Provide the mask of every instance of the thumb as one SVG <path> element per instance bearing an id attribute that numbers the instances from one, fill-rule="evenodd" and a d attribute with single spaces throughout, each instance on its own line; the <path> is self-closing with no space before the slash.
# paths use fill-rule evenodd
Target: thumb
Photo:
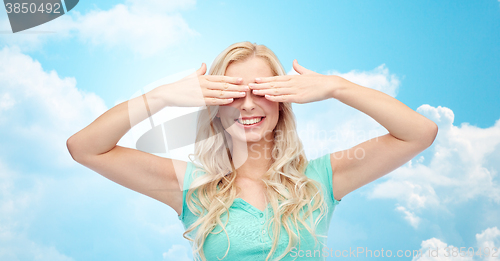
<path id="1" fill-rule="evenodd" d="M 198 76 L 203 75 L 206 73 L 206 64 L 204 63 L 203 62 L 201 66 L 196 72 Z"/>
<path id="2" fill-rule="evenodd" d="M 310 70 L 309 70 L 298 64 L 298 63 L 297 59 L 294 59 L 293 64 L 293 66 L 294 70 L 300 74 L 306 74 L 310 72 Z"/>

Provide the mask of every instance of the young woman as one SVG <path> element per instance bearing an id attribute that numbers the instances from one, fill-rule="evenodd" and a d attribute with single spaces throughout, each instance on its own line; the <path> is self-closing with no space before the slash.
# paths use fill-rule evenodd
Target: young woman
<path id="1" fill-rule="evenodd" d="M 113 107 L 88 126 L 68 139 L 67 146 L 74 159 L 114 182 L 163 202 L 174 209 L 187 230 L 183 235 L 192 242 L 194 259 L 211 260 L 301 260 L 324 260 L 322 249 L 326 244 L 326 236 L 334 208 L 345 195 L 362 186 L 379 178 L 397 168 L 431 145 L 437 133 L 437 125 L 395 99 L 381 92 L 352 83 L 338 76 L 319 74 L 300 66 L 295 59 L 292 66 L 300 75 L 287 75 L 274 53 L 263 45 L 242 42 L 231 45 L 217 57 L 207 76 L 205 64 L 194 74 L 177 82 L 160 86 L 143 95 Z M 365 142 L 345 151 L 340 151 L 308 161 L 297 133 L 291 103 L 308 103 L 326 99 L 336 99 L 369 115 L 388 130 L 387 134 Z M 189 162 L 159 157 L 148 153 L 115 145 L 131 127 L 167 106 L 206 106 L 207 110 L 199 110 L 197 135 L 194 158 Z"/>

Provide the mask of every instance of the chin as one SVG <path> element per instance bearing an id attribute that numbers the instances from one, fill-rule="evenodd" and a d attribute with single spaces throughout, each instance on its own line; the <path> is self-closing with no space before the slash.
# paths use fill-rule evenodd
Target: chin
<path id="1" fill-rule="evenodd" d="M 232 139 L 240 141 L 240 142 L 255 143 L 263 140 L 267 138 L 264 134 L 267 132 L 263 129 L 256 129 L 252 131 L 245 131 L 244 129 L 240 128 L 234 125 L 227 129 L 226 128 L 227 133 L 232 137 Z"/>
<path id="2" fill-rule="evenodd" d="M 247 142 L 258 142 L 263 139 L 263 137 L 259 135 L 260 136 L 252 135 L 247 135 Z"/>
<path id="3" fill-rule="evenodd" d="M 263 138 L 259 135 L 260 136 L 254 135 L 247 135 L 249 134 L 245 135 L 244 137 L 238 136 L 237 137 L 238 140 L 248 142 L 257 142 L 261 140 Z"/>
<path id="4" fill-rule="evenodd" d="M 245 134 L 235 135 L 231 137 L 235 137 L 234 138 L 242 142 L 253 143 L 261 141 L 261 140 L 265 138 L 259 133 L 247 133 Z"/>

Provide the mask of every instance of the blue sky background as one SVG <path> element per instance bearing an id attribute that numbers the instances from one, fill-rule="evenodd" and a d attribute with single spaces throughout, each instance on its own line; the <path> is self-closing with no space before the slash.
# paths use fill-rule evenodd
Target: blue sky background
<path id="1" fill-rule="evenodd" d="M 329 235 L 329 247 L 341 250 L 360 247 L 376 250 L 416 250 L 431 246 L 483 247 L 500 246 L 500 146 L 500 1 L 325 1 L 308 4 L 302 1 L 271 2 L 263 1 L 243 2 L 147 1 L 129 0 L 123 1 L 82 1 L 68 14 L 50 22 L 17 34 L 9 33 L 10 27 L 4 8 L 0 8 L 0 260 L 188 260 L 189 244 L 182 237 L 182 227 L 173 210 L 159 202 L 115 184 L 73 161 L 64 146 L 67 138 L 90 123 L 106 110 L 127 99 L 140 88 L 166 76 L 198 68 L 203 61 L 209 66 L 217 55 L 233 42 L 248 41 L 266 45 L 276 53 L 287 71 L 291 71 L 293 58 L 305 67 L 323 74 L 337 74 L 359 84 L 386 92 L 439 124 L 440 132 L 433 146 L 394 172 L 346 196 L 335 211 Z M 299 129 L 327 130 L 342 133 L 384 133 L 384 129 L 365 115 L 334 100 L 294 106 Z M 302 137 L 310 159 L 317 157 L 313 152 L 325 148 L 329 152 L 350 147 L 364 140 L 357 135 L 334 141 L 323 140 L 319 137 Z M 467 260 L 498 260 L 475 256 Z M 452 260 L 441 257 L 414 260 Z"/>

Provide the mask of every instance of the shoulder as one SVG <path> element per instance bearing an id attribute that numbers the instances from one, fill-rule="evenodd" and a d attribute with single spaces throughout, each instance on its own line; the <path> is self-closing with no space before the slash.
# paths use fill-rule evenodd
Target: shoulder
<path id="1" fill-rule="evenodd" d="M 318 176 L 322 178 L 325 178 L 329 173 L 331 176 L 332 172 L 330 157 L 330 154 L 325 154 L 325 155 L 309 161 L 306 169 L 305 173 L 307 176 L 311 176 L 311 178 Z"/>
<path id="2" fill-rule="evenodd" d="M 333 204 L 337 204 L 341 201 L 335 199 L 333 195 L 333 184 L 332 179 L 333 177 L 330 154 L 329 153 L 322 156 L 309 161 L 306 169 L 305 174 L 307 177 L 317 181 L 323 185 L 321 186 L 325 189 L 325 193 L 328 194 L 330 199 Z"/>
<path id="3" fill-rule="evenodd" d="M 202 167 L 198 165 L 195 165 L 193 162 L 189 161 L 187 163 L 186 170 L 184 174 L 182 187 L 183 189 L 182 205 L 182 209 L 181 213 L 178 217 L 183 223 L 188 224 L 193 223 L 195 218 L 194 214 L 190 211 L 186 201 L 187 194 L 189 190 L 198 186 L 196 181 L 198 177 L 202 176 L 206 173 Z"/>
<path id="4" fill-rule="evenodd" d="M 192 187 L 193 184 L 192 184 L 195 179 L 206 174 L 202 166 L 195 164 L 194 163 L 189 161 L 190 162 L 187 162 L 186 170 L 184 174 L 183 185 L 183 190 L 187 190 Z"/>

